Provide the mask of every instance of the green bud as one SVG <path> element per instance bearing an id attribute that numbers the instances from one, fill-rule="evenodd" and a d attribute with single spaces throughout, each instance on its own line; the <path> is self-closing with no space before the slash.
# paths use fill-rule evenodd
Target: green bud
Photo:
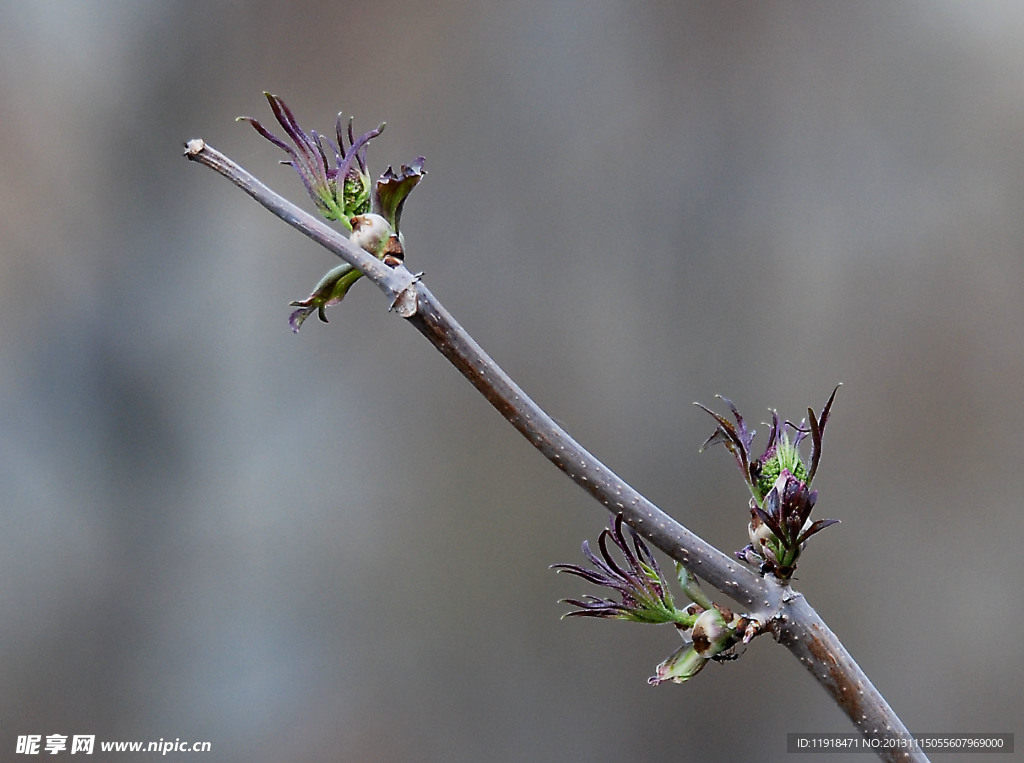
<path id="1" fill-rule="evenodd" d="M 349 237 L 350 241 L 376 257 L 382 258 L 385 247 L 393 234 L 393 230 L 387 220 L 379 214 L 370 213 L 352 217 L 350 221 L 352 228 L 352 232 Z"/>
<path id="2" fill-rule="evenodd" d="M 765 456 L 760 463 L 760 469 L 756 483 L 759 499 L 763 499 L 772 488 L 783 471 L 787 471 L 801 481 L 806 481 L 807 475 L 807 469 L 801 460 L 797 446 L 792 444 L 787 434 L 783 432 L 777 446 L 773 452 Z"/>
<path id="3" fill-rule="evenodd" d="M 692 645 L 684 645 L 657 666 L 655 676 L 648 678 L 649 685 L 657 685 L 668 680 L 674 683 L 683 683 L 698 674 L 710 660 L 699 655 Z"/>
<path id="4" fill-rule="evenodd" d="M 709 659 L 727 648 L 732 640 L 733 634 L 721 612 L 717 609 L 709 609 L 699 615 L 692 629 L 692 645 L 697 654 L 703 658 Z"/>

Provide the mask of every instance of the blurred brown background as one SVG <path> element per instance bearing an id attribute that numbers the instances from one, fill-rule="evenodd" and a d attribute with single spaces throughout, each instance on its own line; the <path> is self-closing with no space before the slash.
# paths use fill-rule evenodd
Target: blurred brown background
<path id="1" fill-rule="evenodd" d="M 98 740 L 211 740 L 213 761 L 283 761 L 784 760 L 786 731 L 850 731 L 849 722 L 789 654 L 765 638 L 736 663 L 711 666 L 689 685 L 648 688 L 646 679 L 679 642 L 672 630 L 560 618 L 560 598 L 588 592 L 585 583 L 547 571 L 553 561 L 578 561 L 580 540 L 598 536 L 606 513 L 530 448 L 365 282 L 341 306 L 292 336 L 286 315 L 334 260 L 212 173 L 181 158 L 183 141 L 200 136 L 308 208 L 302 188 L 280 152 L 233 117 L 271 118 L 261 90 L 282 94 L 306 127 L 329 131 L 339 109 L 364 129 L 389 121 L 368 155 L 374 173 L 424 153 L 429 174 L 405 209 L 409 262 L 478 341 L 586 446 L 683 523 L 729 552 L 745 544 L 745 489 L 725 451 L 697 453 L 713 422 L 690 403 L 725 393 L 756 423 L 773 407 L 797 420 L 842 380 L 819 474 L 819 516 L 843 519 L 809 547 L 798 584 L 914 731 L 1022 731 L 1022 431 L 1024 423 L 1024 6 L 1015 3 L 379 2 L 13 2 L 0 5 L 0 497 L 4 519 L 0 545 L 0 757 L 11 757 L 17 734 L 96 734 Z"/>

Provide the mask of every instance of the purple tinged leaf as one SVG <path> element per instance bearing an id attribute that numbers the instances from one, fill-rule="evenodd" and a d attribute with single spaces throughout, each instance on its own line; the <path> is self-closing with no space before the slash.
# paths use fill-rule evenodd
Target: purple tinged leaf
<path id="1" fill-rule="evenodd" d="M 808 410 L 811 425 L 812 447 L 807 482 L 811 483 L 817 470 L 821 452 L 821 445 L 824 432 L 835 396 L 841 384 L 835 387 L 822 411 L 820 418 L 816 418 L 812 410 Z"/>
<path id="2" fill-rule="evenodd" d="M 780 498 L 778 488 L 774 486 L 765 497 L 762 504 L 763 511 L 758 510 L 759 515 L 762 514 L 771 518 L 771 522 L 766 522 L 771 527 L 773 523 L 777 521 L 780 515 Z"/>
<path id="3" fill-rule="evenodd" d="M 289 315 L 289 324 L 294 334 L 298 333 L 302 325 L 309 316 L 315 311 L 320 310 L 321 319 L 325 322 L 327 322 L 326 318 L 323 314 L 322 309 L 314 305 L 303 305 Z M 293 302 L 292 305 L 294 306 L 298 304 Z"/>
<path id="4" fill-rule="evenodd" d="M 395 173 L 392 167 L 389 167 L 377 182 L 374 202 L 377 212 L 387 219 L 395 231 L 399 233 L 401 216 L 406 198 L 427 173 L 423 168 L 425 160 L 421 155 L 408 165 L 401 165 L 401 173 Z"/>
<path id="5" fill-rule="evenodd" d="M 319 156 L 319 160 L 318 164 L 324 168 L 328 178 L 331 173 L 326 169 L 330 167 L 328 158 L 322 144 L 325 139 L 330 146 L 330 141 L 315 131 L 311 131 L 312 140 Z"/>
<path id="6" fill-rule="evenodd" d="M 306 134 L 296 123 L 292 114 L 282 100 L 268 94 L 273 112 L 294 142 L 296 150 L 292 152 L 301 166 L 296 167 L 300 174 L 307 175 L 309 184 L 315 188 L 327 188 L 326 161 L 318 161 L 318 155 L 323 153 L 316 144 L 315 139 Z"/>
<path id="7" fill-rule="evenodd" d="M 607 547 L 607 540 L 611 535 L 610 531 L 604 530 L 599 537 L 599 545 L 603 556 L 608 566 L 615 575 L 625 580 L 629 580 L 630 582 L 634 582 L 634 578 L 629 573 L 622 569 L 611 555 Z"/>
<path id="8" fill-rule="evenodd" d="M 356 161 L 361 170 L 365 172 L 365 163 L 361 158 L 359 153 L 370 140 L 380 135 L 386 125 L 383 122 L 379 127 L 364 134 L 345 151 L 344 157 L 337 170 L 339 182 L 349 177 L 353 167 L 353 163 Z"/>
<path id="9" fill-rule="evenodd" d="M 347 133 L 349 145 L 354 145 L 355 142 L 354 137 L 354 130 L 353 125 L 354 121 L 354 117 L 350 117 L 347 124 Z M 340 146 L 344 149 L 344 143 L 341 130 L 341 119 L 342 115 L 339 111 L 337 123 L 337 134 Z"/>
<path id="10" fill-rule="evenodd" d="M 556 564 L 551 567 L 558 572 L 567 572 L 597 585 L 613 589 L 619 593 L 621 601 L 589 596 L 579 600 L 563 600 L 584 610 L 570 615 L 610 617 L 646 623 L 678 623 L 686 615 L 675 608 L 665 580 L 650 550 L 632 529 L 624 526 L 622 515 L 618 514 L 609 528 L 604 530 L 599 537 L 600 556 L 594 553 L 586 540 L 582 545 L 582 550 L 594 569 L 572 564 Z M 619 562 L 611 550 L 609 539 L 620 550 L 625 563 Z M 631 547 L 624 530 L 628 529 L 633 542 Z"/>
<path id="11" fill-rule="evenodd" d="M 750 450 L 755 432 L 747 429 L 744 420 L 731 400 L 719 395 L 715 396 L 728 405 L 736 421 L 736 426 L 722 416 L 708 408 L 699 402 L 695 404 L 714 418 L 719 425 L 715 432 L 705 441 L 700 449 L 701 453 L 711 445 L 722 443 L 733 456 L 751 490 L 755 489 Z"/>
<path id="12" fill-rule="evenodd" d="M 276 118 L 286 131 L 295 141 L 300 149 L 307 148 L 311 143 L 310 139 L 299 125 L 292 112 L 282 99 L 268 92 L 264 93 Z"/>
<path id="13" fill-rule="evenodd" d="M 781 535 L 782 529 L 775 515 L 771 514 L 760 508 L 755 506 L 751 510 L 771 531 L 777 538 Z"/>
<path id="14" fill-rule="evenodd" d="M 806 531 L 802 533 L 798 539 L 798 543 L 804 543 L 808 538 L 829 526 L 840 523 L 840 520 L 834 519 L 824 519 L 822 520 L 818 520 L 811 524 Z"/>
<path id="15" fill-rule="evenodd" d="M 260 135 L 288 153 L 294 156 L 294 149 L 271 133 L 256 119 L 249 117 L 238 117 L 236 121 L 245 121 L 252 125 Z"/>
<path id="16" fill-rule="evenodd" d="M 607 581 L 607 577 L 595 571 L 573 564 L 560 563 L 550 566 L 557 572 L 565 572 L 582 578 L 592 583 L 599 585 L 605 585 Z"/>
<path id="17" fill-rule="evenodd" d="M 807 478 L 808 482 L 812 481 L 817 469 L 822 443 L 822 431 L 819 422 L 812 409 L 808 408 L 808 417 L 810 425 L 811 441 L 810 465 Z"/>

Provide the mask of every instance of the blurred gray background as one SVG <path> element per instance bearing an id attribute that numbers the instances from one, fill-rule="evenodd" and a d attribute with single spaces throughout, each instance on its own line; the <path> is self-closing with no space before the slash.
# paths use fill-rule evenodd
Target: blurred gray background
<path id="1" fill-rule="evenodd" d="M 181 158 L 184 140 L 200 136 L 309 209 L 298 178 L 237 114 L 272 121 L 261 90 L 282 94 L 305 127 L 329 132 L 340 109 L 363 129 L 389 122 L 368 154 L 372 172 L 425 154 L 429 175 L 412 196 L 403 219 L 410 265 L 498 362 L 599 457 L 684 524 L 729 552 L 745 544 L 746 491 L 726 451 L 696 452 L 713 422 L 690 403 L 729 395 L 755 424 L 773 408 L 796 420 L 842 382 L 825 444 L 817 516 L 843 519 L 809 546 L 797 582 L 913 731 L 1021 732 L 1024 390 L 1024 5 L 1010 2 L 802 3 L 595 2 L 377 3 L 11 2 L 0 5 L 0 494 L 4 527 L 0 540 L 0 759 L 12 758 L 17 734 L 95 734 L 98 740 L 207 740 L 215 761 L 784 760 L 786 731 L 850 731 L 849 722 L 784 648 L 759 639 L 739 662 L 711 666 L 689 685 L 647 686 L 655 665 L 679 645 L 671 629 L 560 618 L 560 598 L 595 591 L 546 567 L 580 560 L 579 543 L 604 527 L 606 512 L 543 459 L 364 281 L 328 317 L 292 335 L 286 315 L 334 260 L 213 173 Z"/>

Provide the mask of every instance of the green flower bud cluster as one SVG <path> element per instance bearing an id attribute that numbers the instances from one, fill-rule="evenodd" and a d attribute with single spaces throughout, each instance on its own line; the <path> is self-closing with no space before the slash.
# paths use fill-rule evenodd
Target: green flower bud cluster
<path id="1" fill-rule="evenodd" d="M 275 117 L 291 140 L 291 145 L 268 131 L 259 121 L 250 117 L 238 117 L 243 121 L 249 122 L 258 133 L 286 152 L 290 158 L 283 162 L 296 170 L 317 209 L 325 219 L 339 222 L 351 232 L 350 240 L 391 267 L 397 267 L 404 259 L 403 239 L 399 226 L 403 206 L 407 196 L 426 173 L 423 169 L 424 157 L 419 157 L 396 173 L 390 166 L 373 184 L 367 169 L 365 155 L 367 144 L 382 133 L 385 124 L 356 138 L 351 117 L 345 127 L 339 113 L 336 125 L 336 141 L 314 131 L 307 132 L 300 127 L 294 115 L 281 98 L 265 93 Z M 314 312 L 326 323 L 325 307 L 340 302 L 363 273 L 344 263 L 332 269 L 324 276 L 307 299 L 291 302 L 296 309 L 288 318 L 292 329 L 297 332 L 307 317 Z"/>

